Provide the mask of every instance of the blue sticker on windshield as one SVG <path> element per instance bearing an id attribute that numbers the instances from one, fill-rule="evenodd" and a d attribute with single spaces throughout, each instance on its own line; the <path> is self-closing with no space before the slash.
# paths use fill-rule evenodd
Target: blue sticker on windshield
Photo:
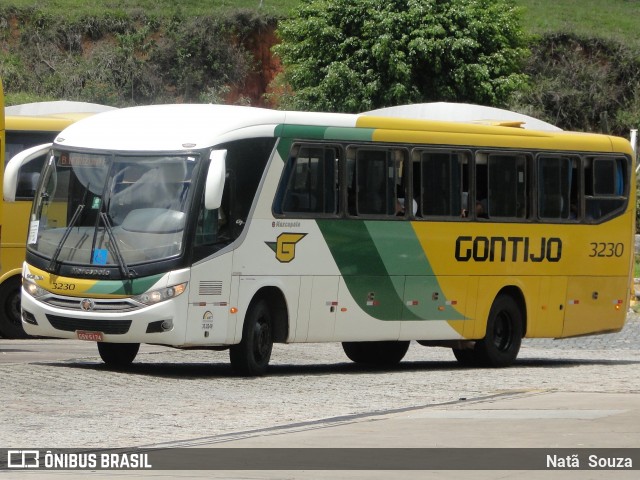
<path id="1" fill-rule="evenodd" d="M 101 265 L 105 265 L 107 263 L 108 251 L 107 249 L 96 249 L 94 250 L 93 259 L 93 264 Z"/>

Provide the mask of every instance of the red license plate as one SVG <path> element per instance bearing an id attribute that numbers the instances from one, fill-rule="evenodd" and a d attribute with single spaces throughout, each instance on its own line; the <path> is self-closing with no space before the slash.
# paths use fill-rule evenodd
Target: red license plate
<path id="1" fill-rule="evenodd" d="M 89 331 L 85 331 L 77 330 L 76 335 L 79 340 L 92 341 L 100 342 L 104 340 L 104 337 L 102 332 Z"/>

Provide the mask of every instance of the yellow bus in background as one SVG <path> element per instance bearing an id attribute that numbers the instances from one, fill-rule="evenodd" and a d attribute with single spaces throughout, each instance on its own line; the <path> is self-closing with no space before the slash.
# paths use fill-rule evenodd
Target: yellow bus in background
<path id="1" fill-rule="evenodd" d="M 22 264 L 24 260 L 28 218 L 34 193 L 43 163 L 46 155 L 41 156 L 25 164 L 20 170 L 15 202 L 8 203 L 2 202 L 3 208 L 0 214 L 2 230 L 0 260 L 0 336 L 6 338 L 23 338 L 27 336 L 23 330 L 20 318 L 20 293 Z M 94 113 L 112 108 L 105 106 L 80 102 L 41 102 L 32 104 L 20 105 L 5 108 L 6 142 L 2 142 L 3 166 L 7 164 L 13 156 L 31 147 L 52 142 L 62 130 L 76 121 Z"/>

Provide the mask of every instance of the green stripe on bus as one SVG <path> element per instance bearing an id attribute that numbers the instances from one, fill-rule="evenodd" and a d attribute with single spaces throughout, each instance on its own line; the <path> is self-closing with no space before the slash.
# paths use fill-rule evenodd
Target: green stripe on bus
<path id="1" fill-rule="evenodd" d="M 402 300 L 402 320 L 451 320 L 464 318 L 453 308 L 446 304 L 446 298 L 430 264 L 410 222 L 402 221 L 389 222 L 381 221 L 367 221 L 365 223 L 382 261 L 391 276 L 404 276 L 403 288 L 396 293 Z"/>
<path id="2" fill-rule="evenodd" d="M 318 220 L 319 227 L 341 272 L 343 278 L 352 296 L 360 307 L 370 315 L 381 320 L 397 320 L 401 314 L 402 304 L 397 292 L 401 290 L 402 279 L 390 277 L 364 222 L 362 221 Z"/>
<path id="3" fill-rule="evenodd" d="M 339 127 L 324 127 L 312 126 L 290 125 L 279 125 L 275 128 L 274 135 L 281 138 L 276 149 L 285 163 L 289 156 L 292 143 L 297 140 L 325 140 L 348 141 L 371 141 L 373 136 L 375 129 L 365 128 Z"/>
<path id="4" fill-rule="evenodd" d="M 288 137 L 296 139 L 315 139 L 320 140 L 325 138 L 325 133 L 328 127 L 320 126 L 292 125 L 288 125 L 279 125 L 275 130 L 275 136 Z"/>
<path id="5" fill-rule="evenodd" d="M 429 263 L 410 223 L 402 221 L 317 220 L 317 222 L 350 293 L 360 307 L 370 315 L 379 320 L 452 320 L 465 319 L 462 315 L 450 306 L 443 306 L 446 302 L 445 296 Z"/>
<path id="6" fill-rule="evenodd" d="M 372 141 L 374 129 L 364 128 L 331 127 L 326 129 L 325 135 L 325 139 L 330 140 L 364 141 Z"/>

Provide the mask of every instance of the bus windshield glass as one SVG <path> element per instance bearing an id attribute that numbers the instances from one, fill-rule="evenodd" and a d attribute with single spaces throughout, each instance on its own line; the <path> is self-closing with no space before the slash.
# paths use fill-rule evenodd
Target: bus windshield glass
<path id="1" fill-rule="evenodd" d="M 196 155 L 125 156 L 53 151 L 47 161 L 39 188 L 34 200 L 27 243 L 30 250 L 50 260 L 52 266 L 58 262 L 80 265 L 103 266 L 119 266 L 141 264 L 174 257 L 182 252 L 186 213 L 190 201 L 193 171 L 196 164 Z"/>

